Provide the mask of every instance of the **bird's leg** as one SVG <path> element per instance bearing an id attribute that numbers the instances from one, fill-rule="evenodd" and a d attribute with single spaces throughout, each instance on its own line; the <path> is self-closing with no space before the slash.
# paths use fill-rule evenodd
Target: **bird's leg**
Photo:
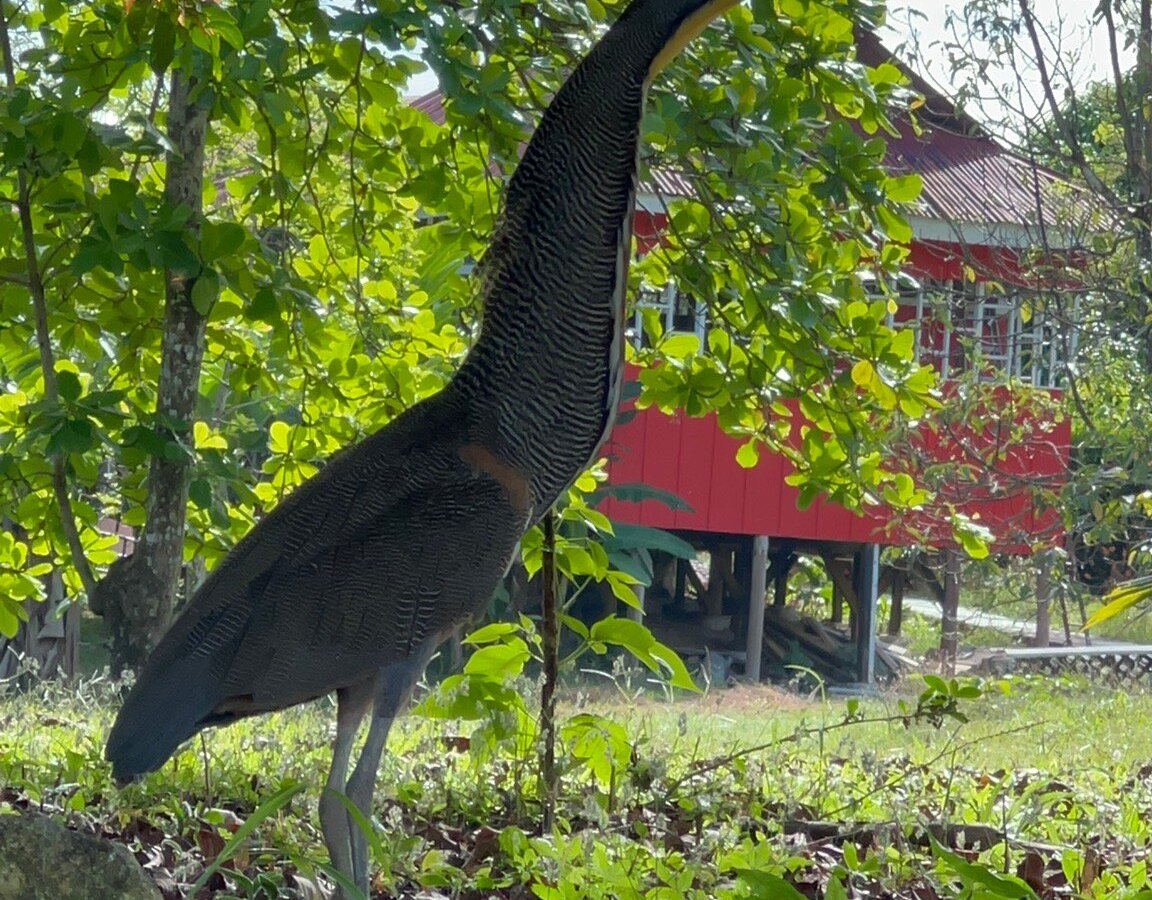
<path id="1" fill-rule="evenodd" d="M 348 688 L 340 689 L 337 694 L 337 730 L 330 773 L 319 802 L 319 814 L 322 830 L 333 867 L 348 879 L 355 880 L 356 874 L 353 861 L 352 840 L 347 812 L 338 794 L 345 794 L 347 790 L 346 778 L 351 749 L 363 718 L 371 703 L 377 685 L 374 677 Z M 338 887 L 336 894 L 337 900 L 348 900 L 343 889 Z"/>
<path id="2" fill-rule="evenodd" d="M 432 641 L 418 648 L 407 661 L 384 668 L 380 673 L 373 712 L 364 746 L 347 785 L 347 797 L 363 815 L 366 821 L 371 821 L 371 810 L 379 764 L 391 726 L 423 673 L 438 642 Z M 367 895 L 369 885 L 367 850 L 367 837 L 360 826 L 349 817 L 353 869 L 356 873 L 356 885 Z"/>

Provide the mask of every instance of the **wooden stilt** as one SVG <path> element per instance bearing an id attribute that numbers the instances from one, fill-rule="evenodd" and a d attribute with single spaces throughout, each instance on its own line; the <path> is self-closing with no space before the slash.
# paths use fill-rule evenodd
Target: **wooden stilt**
<path id="1" fill-rule="evenodd" d="M 787 605 L 787 588 L 789 568 L 782 568 L 775 574 L 774 581 L 774 605 L 779 607 Z"/>
<path id="2" fill-rule="evenodd" d="M 864 684 L 871 684 L 875 678 L 876 638 L 876 619 L 879 591 L 880 546 L 876 544 L 865 544 L 856 554 L 854 564 L 854 585 L 857 601 L 853 620 L 856 624 L 856 672 L 858 681 Z"/>
<path id="3" fill-rule="evenodd" d="M 706 615 L 717 616 L 723 614 L 723 603 L 726 578 L 731 569 L 732 561 L 731 549 L 714 547 L 710 554 L 711 558 L 709 573 L 709 580 L 705 602 Z"/>
<path id="4" fill-rule="evenodd" d="M 891 602 L 890 615 L 887 630 L 887 634 L 892 637 L 896 637 L 901 633 L 902 625 L 904 593 L 906 578 L 906 572 L 902 569 L 893 569 L 891 577 Z"/>
<path id="5" fill-rule="evenodd" d="M 683 606 L 685 598 L 686 585 L 687 581 L 687 571 L 690 566 L 690 561 L 682 558 L 677 558 L 675 562 L 676 569 L 673 601 L 673 605 L 678 608 Z"/>
<path id="6" fill-rule="evenodd" d="M 640 584 L 634 587 L 634 591 L 640 608 L 638 609 L 628 605 L 626 612 L 627 618 L 637 622 L 642 622 L 644 617 L 646 589 L 644 585 Z"/>
<path id="7" fill-rule="evenodd" d="M 748 625 L 746 647 L 746 663 L 745 670 L 748 678 L 754 682 L 759 682 L 761 677 L 761 665 L 763 649 L 769 539 L 765 536 L 756 536 L 753 543 L 752 568 L 750 581 Z"/>
<path id="8" fill-rule="evenodd" d="M 843 605 L 847 603 L 850 613 L 854 613 L 858 605 L 855 587 L 848 569 L 839 558 L 829 555 L 823 555 L 824 566 L 833 583 L 833 609 L 832 622 L 838 624 L 843 621 Z M 855 635 L 857 626 L 855 622 L 856 616 L 852 615 L 850 619 L 853 635 Z"/>
<path id="9" fill-rule="evenodd" d="M 774 587 L 774 605 L 779 607 L 787 604 L 787 583 L 790 572 L 796 561 L 796 554 L 789 548 L 785 548 L 773 558 L 769 571 Z"/>

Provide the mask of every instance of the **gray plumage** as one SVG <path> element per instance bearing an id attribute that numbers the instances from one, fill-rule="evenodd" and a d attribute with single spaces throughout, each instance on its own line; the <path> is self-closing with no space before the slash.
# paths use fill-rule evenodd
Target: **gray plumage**
<path id="1" fill-rule="evenodd" d="M 343 790 L 362 811 L 369 808 L 376 767 L 390 723 L 437 643 L 486 603 L 525 532 L 593 460 L 612 426 L 622 381 L 624 301 L 635 188 L 638 135 L 652 62 L 676 40 L 690 36 L 734 0 L 636 0 L 570 77 L 551 103 L 508 186 L 501 222 L 482 264 L 484 319 L 476 345 L 446 390 L 407 411 L 374 435 L 342 453 L 260 522 L 209 577 L 149 658 L 118 716 L 105 751 L 119 780 L 156 769 L 188 738 L 205 726 L 284 708 L 337 690 L 339 698 L 337 743 L 321 816 L 333 863 L 366 887 L 364 842 L 329 795 Z M 367 744 L 350 779 L 344 781 L 353 736 L 371 703 L 375 706 Z"/>
<path id="2" fill-rule="evenodd" d="M 452 387 L 410 410 L 369 439 L 342 454 L 288 498 L 252 531 L 210 576 L 148 660 L 109 737 L 107 754 L 119 779 L 155 769 L 188 737 L 201 727 L 293 705 L 358 682 L 383 665 L 405 659 L 424 641 L 447 632 L 484 602 L 507 567 L 529 515 L 525 504 L 517 510 L 498 481 L 475 469 L 459 455 L 467 441 L 468 405 Z"/>

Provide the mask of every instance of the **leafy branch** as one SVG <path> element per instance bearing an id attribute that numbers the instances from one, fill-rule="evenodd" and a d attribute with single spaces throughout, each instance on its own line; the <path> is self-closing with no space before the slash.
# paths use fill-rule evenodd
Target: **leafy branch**
<path id="1" fill-rule="evenodd" d="M 59 404 L 60 398 L 48 313 L 48 305 L 36 247 L 36 237 L 32 213 L 31 188 L 27 174 L 21 167 L 17 173 L 17 193 L 16 202 L 27 269 L 27 288 L 33 304 L 36 336 L 44 387 L 44 398 L 52 408 Z M 59 508 L 61 524 L 73 563 L 89 596 L 96 591 L 96 579 L 86 556 L 76 523 L 68 487 L 67 470 L 67 450 L 59 449 L 52 454 L 52 481 L 55 498 Z M 8 19 L 4 6 L 0 3 L 0 48 L 7 87 L 13 93 L 17 88 Z"/>

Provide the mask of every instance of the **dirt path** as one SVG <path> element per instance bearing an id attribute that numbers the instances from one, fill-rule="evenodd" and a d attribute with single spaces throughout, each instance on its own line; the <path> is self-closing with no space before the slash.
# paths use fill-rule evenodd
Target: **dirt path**
<path id="1" fill-rule="evenodd" d="M 958 620 L 962 626 L 988 628 L 1028 642 L 1034 641 L 1036 632 L 1035 623 L 1014 619 L 985 610 L 960 606 L 958 612 Z M 942 618 L 942 611 L 939 604 L 928 598 L 905 596 L 904 609 L 937 621 Z M 1094 647 L 1130 647 L 1131 642 L 1094 638 L 1089 644 Z M 1052 623 L 1052 639 L 1062 644 L 1064 636 L 1062 625 L 1055 616 Z M 1084 646 L 1089 645 L 1085 635 L 1074 627 L 1072 634 L 1072 646 Z"/>

